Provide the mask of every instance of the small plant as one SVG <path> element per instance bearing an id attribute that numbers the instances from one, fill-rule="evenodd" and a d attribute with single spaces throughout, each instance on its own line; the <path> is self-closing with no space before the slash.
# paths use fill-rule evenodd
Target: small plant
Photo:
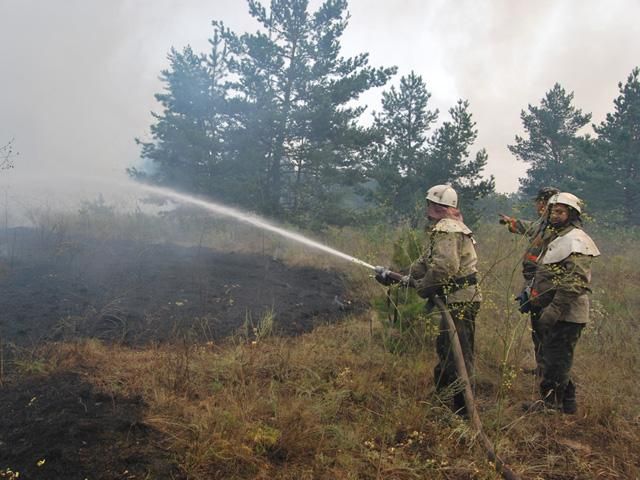
<path id="1" fill-rule="evenodd" d="M 258 425 L 251 433 L 251 442 L 252 440 L 254 450 L 257 454 L 262 455 L 274 450 L 277 446 L 283 434 L 276 428 L 271 427 L 267 425 Z"/>
<path id="2" fill-rule="evenodd" d="M 33 375 L 42 374 L 46 373 L 48 369 L 46 364 L 43 360 L 37 359 L 24 359 L 17 359 L 13 362 L 17 370 L 17 371 L 24 375 Z"/>
<path id="3" fill-rule="evenodd" d="M 398 353 L 414 350 L 420 351 L 429 348 L 434 339 L 439 333 L 438 321 L 425 309 L 427 306 L 424 299 L 419 296 L 414 289 L 396 285 L 388 288 L 385 295 L 377 297 L 373 301 L 375 308 L 381 315 L 384 332 L 384 341 L 386 346 L 391 352 Z M 422 255 L 423 245 L 425 241 L 423 234 L 411 229 L 407 229 L 402 231 L 393 246 L 392 264 L 395 269 L 406 271 Z"/>
<path id="4" fill-rule="evenodd" d="M 253 322 L 250 312 L 246 312 L 245 320 L 242 329 L 242 336 L 252 343 L 255 344 L 273 335 L 274 331 L 274 327 L 275 313 L 273 309 L 269 309 L 261 317 L 255 325 Z"/>

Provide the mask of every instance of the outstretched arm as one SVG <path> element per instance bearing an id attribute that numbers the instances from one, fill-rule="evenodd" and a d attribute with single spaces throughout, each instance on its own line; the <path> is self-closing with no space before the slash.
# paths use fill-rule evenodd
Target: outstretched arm
<path id="1" fill-rule="evenodd" d="M 535 222 L 533 221 L 520 220 L 503 214 L 499 214 L 500 218 L 499 222 L 506 225 L 511 233 L 523 235 L 528 235 L 532 230 L 533 226 Z"/>

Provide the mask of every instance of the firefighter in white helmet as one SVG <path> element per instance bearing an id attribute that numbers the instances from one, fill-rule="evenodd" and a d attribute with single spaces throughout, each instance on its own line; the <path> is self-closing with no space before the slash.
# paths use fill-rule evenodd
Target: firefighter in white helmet
<path id="1" fill-rule="evenodd" d="M 529 313 L 531 324 L 531 332 L 534 348 L 536 367 L 526 371 L 540 376 L 542 372 L 542 353 L 541 349 L 544 331 L 539 327 L 538 322 L 541 310 L 532 305 L 529 299 L 530 287 L 536 271 L 538 259 L 546 239 L 552 233 L 547 229 L 548 223 L 548 212 L 547 208 L 549 199 L 560 192 L 556 187 L 541 187 L 534 199 L 534 205 L 539 217 L 536 221 L 527 221 L 500 214 L 500 223 L 506 224 L 510 232 L 528 237 L 528 244 L 522 259 L 522 271 L 524 279 L 524 285 L 516 299 L 519 303 L 519 309 L 521 313 Z"/>
<path id="2" fill-rule="evenodd" d="M 475 319 L 479 309 L 481 299 L 477 276 L 477 257 L 471 231 L 463 222 L 462 214 L 458 208 L 458 196 L 454 189 L 447 185 L 436 185 L 428 190 L 426 196 L 426 215 L 430 223 L 428 242 L 424 254 L 411 267 L 404 282 L 415 287 L 420 296 L 427 299 L 436 296 L 442 299 L 450 312 L 455 324 L 469 375 L 473 375 L 473 364 L 475 325 Z M 439 362 L 434 371 L 436 389 L 442 390 L 455 383 L 458 379 L 446 323 L 441 319 L 440 331 L 436 344 Z M 464 416 L 466 411 L 463 392 L 457 391 L 453 398 L 453 410 Z M 385 283 L 384 269 L 379 268 L 378 282 Z"/>
<path id="3" fill-rule="evenodd" d="M 570 414 L 576 413 L 577 407 L 575 385 L 570 377 L 575 347 L 589 316 L 589 301 L 592 260 L 601 254 L 594 242 L 582 229 L 581 215 L 583 206 L 581 199 L 570 193 L 562 192 L 553 196 L 549 201 L 549 223 L 552 234 L 546 242 L 539 259 L 531 290 L 531 304 L 540 309 L 539 326 L 545 330 L 542 343 L 543 370 L 540 385 L 541 401 L 526 406 L 529 409 L 551 409 Z"/>
<path id="4" fill-rule="evenodd" d="M 437 185 L 430 188 L 427 192 L 426 196 L 426 200 L 433 203 L 450 207 L 457 208 L 458 204 L 458 198 L 457 194 L 454 189 L 450 186 L 446 185 Z"/>

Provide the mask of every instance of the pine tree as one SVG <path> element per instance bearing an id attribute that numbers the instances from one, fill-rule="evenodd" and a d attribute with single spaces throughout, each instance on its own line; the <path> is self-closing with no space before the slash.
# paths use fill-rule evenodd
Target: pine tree
<path id="1" fill-rule="evenodd" d="M 358 179 L 360 154 L 369 141 L 368 132 L 356 123 L 365 107 L 350 104 L 371 87 L 382 86 L 395 70 L 369 67 L 367 53 L 346 59 L 340 56 L 340 38 L 347 24 L 346 0 L 326 0 L 314 14 L 308 13 L 308 0 L 272 0 L 268 10 L 256 0 L 249 0 L 250 14 L 260 23 L 261 31 L 240 36 L 229 34 L 227 38 L 236 58 L 231 64 L 232 72 L 239 79 L 233 87 L 246 104 L 242 128 L 246 136 L 241 150 L 242 156 L 257 161 L 256 182 L 260 191 L 260 205 L 264 213 L 280 216 L 287 214 L 303 222 L 311 217 L 335 217 L 339 186 Z"/>
<path id="2" fill-rule="evenodd" d="M 621 211 L 624 222 L 634 225 L 640 225 L 640 211 L 638 207 L 640 197 L 640 69 L 636 67 L 628 77 L 626 83 L 618 83 L 620 94 L 614 101 L 614 112 L 606 115 L 606 120 L 594 127 L 598 135 L 593 163 L 586 175 L 589 187 L 585 195 L 590 204 L 608 216 Z"/>
<path id="3" fill-rule="evenodd" d="M 224 197 L 218 187 L 224 183 L 219 181 L 227 154 L 223 139 L 229 127 L 224 79 L 227 73 L 225 67 L 226 50 L 219 35 L 221 31 L 217 30 L 211 42 L 212 50 L 209 56 L 195 53 L 190 47 L 186 47 L 180 52 L 172 48 L 168 56 L 170 68 L 161 72 L 161 78 L 165 84 L 165 92 L 154 96 L 163 107 L 163 113 L 151 113 L 156 121 L 151 127 L 152 141 L 146 142 L 136 139 L 142 150 L 142 156 L 151 164 L 147 172 L 131 168 L 128 173 L 137 178 L 146 178 L 156 183 L 182 189 L 190 192 L 218 197 Z"/>
<path id="4" fill-rule="evenodd" d="M 476 200 L 494 191 L 495 187 L 495 181 L 493 175 L 486 179 L 482 179 L 481 175 L 487 163 L 488 155 L 485 149 L 481 149 L 472 157 L 470 151 L 478 136 L 478 132 L 469 109 L 469 101 L 459 100 L 456 105 L 449 110 L 451 119 L 445 122 L 438 128 L 429 142 L 431 146 L 428 159 L 427 174 L 427 185 L 446 184 L 451 184 L 458 193 L 459 197 L 459 204 L 467 215 L 469 223 L 473 223 L 478 216 L 473 207 Z"/>
<path id="5" fill-rule="evenodd" d="M 347 25 L 348 16 L 346 0 L 325 0 L 314 13 L 309 12 L 308 0 L 272 0 L 269 9 L 256 0 L 248 0 L 249 13 L 259 24 L 258 32 L 238 35 L 215 20 L 211 54 L 207 56 L 197 54 L 188 47 L 179 52 L 172 48 L 169 56 L 170 68 L 162 72 L 166 92 L 156 95 L 163 108 L 151 128 L 152 141 L 140 142 L 143 157 L 150 163 L 145 171 L 130 169 L 132 175 L 208 196 L 297 223 L 338 223 L 349 219 L 340 197 L 362 179 L 364 153 L 372 141 L 372 130 L 359 125 L 359 120 L 366 107 L 355 104 L 360 95 L 373 87 L 383 86 L 396 68 L 371 68 L 367 53 L 348 58 L 342 57 L 340 39 Z"/>
<path id="6" fill-rule="evenodd" d="M 541 186 L 554 186 L 569 191 L 578 189 L 577 173 L 584 159 L 579 154 L 583 152 L 585 138 L 578 136 L 578 131 L 590 122 L 592 114 L 584 114 L 573 106 L 574 94 L 566 92 L 557 82 L 541 101 L 540 106 L 528 105 L 528 112 L 521 110 L 521 117 L 527 138 L 516 135 L 514 145 L 508 145 L 509 149 L 518 159 L 528 164 L 527 176 L 520 179 L 521 191 L 528 196 L 533 196 Z"/>
<path id="7" fill-rule="evenodd" d="M 382 95 L 382 111 L 374 116 L 376 128 L 380 138 L 373 153 L 374 162 L 369 171 L 369 176 L 377 181 L 378 187 L 373 194 L 378 204 L 386 207 L 395 215 L 408 215 L 413 224 L 421 216 L 424 204 L 424 193 L 429 186 L 427 182 L 428 170 L 427 134 L 431 126 L 437 119 L 438 111 L 432 111 L 427 108 L 430 96 L 422 77 L 412 72 L 407 76 L 402 76 L 398 90 L 394 85 Z"/>

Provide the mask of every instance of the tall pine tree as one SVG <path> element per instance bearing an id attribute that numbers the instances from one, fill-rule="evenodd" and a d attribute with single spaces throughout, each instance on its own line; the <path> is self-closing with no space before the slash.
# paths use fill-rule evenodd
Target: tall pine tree
<path id="1" fill-rule="evenodd" d="M 215 21 L 211 53 L 207 57 L 195 53 L 188 47 L 179 52 L 172 48 L 169 56 L 170 68 L 162 72 L 166 92 L 156 95 L 163 108 L 151 128 L 152 141 L 140 142 L 143 156 L 150 163 L 145 171 L 129 169 L 133 176 L 184 189 L 299 223 L 339 222 L 345 211 L 339 197 L 345 185 L 353 185 L 361 178 L 363 155 L 372 138 L 370 130 L 359 126 L 358 121 L 365 108 L 355 102 L 364 91 L 384 85 L 396 68 L 370 68 L 367 53 L 348 58 L 342 57 L 340 39 L 347 25 L 346 0 L 327 0 L 312 14 L 307 0 L 272 0 L 268 9 L 257 0 L 248 0 L 249 12 L 260 26 L 256 33 L 237 34 Z"/>
<path id="2" fill-rule="evenodd" d="M 640 69 L 636 67 L 628 77 L 626 83 L 619 82 L 620 95 L 614 100 L 614 111 L 606 115 L 606 120 L 594 127 L 598 137 L 596 143 L 595 155 L 590 169 L 586 174 L 589 188 L 586 193 L 588 201 L 605 216 L 610 217 L 617 212 L 621 214 L 621 220 L 628 224 L 640 225 L 640 161 Z"/>
<path id="3" fill-rule="evenodd" d="M 424 193 L 428 187 L 428 166 L 427 135 L 431 126 L 437 120 L 438 110 L 432 111 L 428 109 L 428 102 L 431 96 L 421 76 L 413 72 L 406 76 L 402 76 L 399 87 L 392 86 L 388 91 L 383 92 L 382 111 L 374 116 L 375 124 L 379 139 L 372 153 L 374 161 L 369 170 L 369 176 L 377 181 L 378 187 L 373 193 L 378 204 L 385 207 L 390 213 L 408 216 L 413 223 L 422 215 L 424 200 Z"/>
<path id="4" fill-rule="evenodd" d="M 384 85 L 395 69 L 371 68 L 366 54 L 344 59 L 340 54 L 340 39 L 347 25 L 346 0 L 327 0 L 313 13 L 308 13 L 308 0 L 272 0 L 269 10 L 256 0 L 249 0 L 250 13 L 262 27 L 257 33 L 240 35 L 228 34 L 227 39 L 236 58 L 231 64 L 232 73 L 239 79 L 233 87 L 245 103 L 246 113 L 243 126 L 244 140 L 238 160 L 250 158 L 257 162 L 256 183 L 259 189 L 260 205 L 262 212 L 304 222 L 312 218 L 337 219 L 339 186 L 347 182 L 353 182 L 357 176 L 360 153 L 370 141 L 367 132 L 356 123 L 364 108 L 351 103 L 370 88 Z"/>
<path id="5" fill-rule="evenodd" d="M 521 191 L 527 195 L 532 197 L 541 186 L 554 186 L 566 190 L 579 190 L 577 176 L 581 166 L 585 138 L 578 135 L 578 131 L 590 122 L 592 114 L 583 114 L 581 110 L 573 106 L 574 93 L 568 93 L 557 83 L 546 94 L 539 106 L 528 105 L 528 112 L 523 110 L 520 115 L 527 137 L 515 136 L 515 145 L 508 145 L 509 150 L 520 160 L 528 164 L 526 177 L 520 179 Z"/>
<path id="6" fill-rule="evenodd" d="M 175 187 L 191 192 L 220 198 L 224 197 L 219 188 L 221 182 L 217 182 L 229 157 L 224 140 L 230 125 L 226 94 L 226 62 L 227 50 L 221 38 L 221 31 L 217 29 L 211 42 L 212 49 L 209 56 L 197 54 L 188 46 L 180 52 L 172 48 L 168 57 L 171 68 L 161 71 L 161 78 L 165 85 L 165 92 L 155 96 L 163 108 L 162 113 L 152 113 L 155 123 L 151 126 L 152 142 L 137 141 L 142 147 L 142 157 L 151 163 L 146 172 L 133 168 L 128 171 L 136 178 L 145 178 L 159 184 Z"/>
<path id="7" fill-rule="evenodd" d="M 459 203 L 467 215 L 468 220 L 471 224 L 476 220 L 477 214 L 473 208 L 475 201 L 494 191 L 495 187 L 495 181 L 493 175 L 486 179 L 482 179 L 481 175 L 487 163 L 488 155 L 485 149 L 481 149 L 473 156 L 470 151 L 478 136 L 476 125 L 469 110 L 469 101 L 459 100 L 456 105 L 449 110 L 450 120 L 444 122 L 436 131 L 430 141 L 430 148 L 427 171 L 427 180 L 429 185 L 450 183 L 459 193 Z"/>

